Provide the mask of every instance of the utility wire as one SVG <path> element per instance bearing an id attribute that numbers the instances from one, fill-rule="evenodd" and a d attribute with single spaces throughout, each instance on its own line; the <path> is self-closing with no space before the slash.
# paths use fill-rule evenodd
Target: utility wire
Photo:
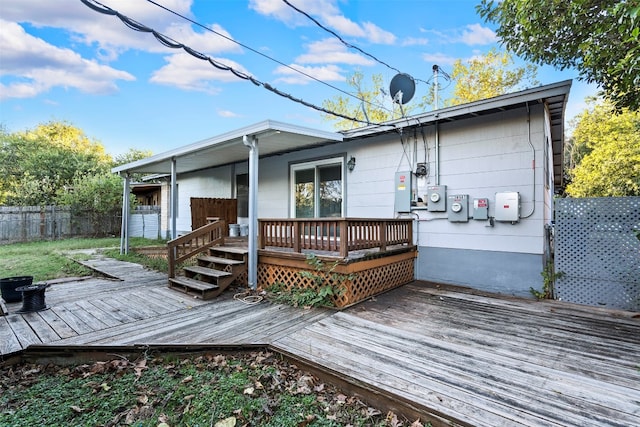
<path id="1" fill-rule="evenodd" d="M 317 78 L 305 72 L 274 58 L 238 41 L 208 27 L 163 5 L 160 4 L 153 0 L 146 0 L 150 3 L 201 28 L 217 35 L 250 51 L 276 63 L 308 78 L 356 99 L 362 103 L 366 103 L 376 108 L 380 108 L 380 106 L 366 100 Z"/>
<path id="2" fill-rule="evenodd" d="M 336 37 L 339 41 L 349 48 L 354 49 L 377 62 L 398 73 L 405 74 L 398 69 L 390 65 L 374 56 L 370 54 L 358 47 L 346 41 L 339 35 L 337 33 L 326 27 L 306 12 L 300 9 L 292 4 L 287 0 L 281 0 L 286 4 L 293 9 L 299 13 L 305 16 L 317 25 L 317 26 Z M 428 81 L 423 80 L 411 77 L 416 81 L 428 84 Z"/>
<path id="3" fill-rule="evenodd" d="M 172 39 L 169 37 L 132 19 L 105 5 L 94 0 L 79 0 L 84 4 L 93 10 L 100 13 L 113 16 L 117 16 L 126 26 L 136 31 L 146 33 L 150 33 L 162 44 L 167 47 L 175 49 L 182 49 L 195 58 L 209 62 L 215 68 L 233 73 L 236 77 L 250 81 L 257 86 L 260 86 L 276 94 L 305 106 L 327 114 L 348 120 L 368 125 L 372 123 L 329 110 L 315 105 L 281 91 L 267 83 L 258 80 L 252 76 L 217 61 L 208 56 Z M 375 123 L 377 126 L 382 124 Z"/>

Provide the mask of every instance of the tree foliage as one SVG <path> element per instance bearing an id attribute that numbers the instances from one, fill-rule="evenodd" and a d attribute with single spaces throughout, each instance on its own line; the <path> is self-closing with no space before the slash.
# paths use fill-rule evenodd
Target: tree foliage
<path id="1" fill-rule="evenodd" d="M 494 48 L 484 55 L 472 58 L 464 64 L 460 58 L 454 62 L 451 79 L 455 82 L 452 97 L 445 101 L 445 106 L 458 105 L 501 95 L 515 91 L 539 85 L 536 79 L 537 73 L 537 67 L 532 64 L 527 64 L 521 67 L 514 67 L 514 61 L 512 55 L 506 51 L 500 52 Z"/>
<path id="2" fill-rule="evenodd" d="M 322 106 L 328 110 L 357 119 L 363 122 L 379 123 L 401 117 L 401 112 L 397 105 L 393 104 L 387 92 L 382 74 L 372 74 L 370 86 L 366 83 L 362 72 L 357 71 L 347 77 L 347 83 L 353 90 L 353 95 L 363 101 L 361 102 L 350 96 L 337 96 L 332 99 L 323 101 Z M 324 114 L 322 118 L 334 122 L 334 128 L 341 130 L 360 126 L 364 124 L 328 114 Z M 405 114 L 413 108 L 410 103 L 403 106 Z"/>
<path id="3" fill-rule="evenodd" d="M 83 203 L 86 208 L 103 209 L 121 206 L 121 179 L 110 173 L 110 168 L 114 166 L 114 160 L 106 153 L 102 144 L 86 136 L 82 130 L 65 122 L 49 122 L 23 132 L 8 133 L 4 128 L 0 128 L 0 204 L 13 205 L 36 205 L 67 204 L 78 207 Z M 124 163 L 146 157 L 151 153 L 133 149 L 118 159 Z"/>
<path id="4" fill-rule="evenodd" d="M 526 59 L 539 64 L 550 64 L 561 69 L 576 68 L 584 80 L 597 83 L 618 109 L 625 107 L 635 110 L 640 109 L 640 4 L 636 1 L 612 0 L 482 0 L 476 9 L 486 21 L 498 24 L 497 34 L 507 48 Z"/>
<path id="5" fill-rule="evenodd" d="M 603 197 L 640 196 L 640 112 L 630 110 L 625 108 L 617 112 L 611 102 L 605 101 L 598 103 L 591 100 L 588 108 L 578 116 L 573 134 L 568 146 L 568 155 L 570 163 L 578 164 L 569 173 L 570 183 L 565 191 L 572 197 Z"/>

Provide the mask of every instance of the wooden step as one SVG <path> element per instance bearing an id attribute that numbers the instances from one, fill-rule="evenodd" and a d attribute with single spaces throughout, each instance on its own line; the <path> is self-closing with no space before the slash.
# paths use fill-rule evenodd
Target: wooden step
<path id="1" fill-rule="evenodd" d="M 198 260 L 210 263 L 224 265 L 240 265 L 244 264 L 244 261 L 227 258 L 218 257 L 209 255 L 199 255 Z"/>
<path id="2" fill-rule="evenodd" d="M 184 273 L 189 272 L 194 274 L 200 274 L 200 275 L 215 279 L 229 277 L 233 275 L 230 273 L 205 267 L 201 266 L 186 266 L 182 269 L 186 272 Z"/>
<path id="3" fill-rule="evenodd" d="M 217 253 L 222 254 L 229 254 L 246 256 L 249 252 L 247 248 L 243 248 L 231 246 L 213 246 L 208 249 L 211 254 Z"/>
<path id="4" fill-rule="evenodd" d="M 195 279 L 184 277 L 169 278 L 169 287 L 179 291 L 205 300 L 213 298 L 220 294 L 222 291 L 218 285 L 201 281 Z"/>

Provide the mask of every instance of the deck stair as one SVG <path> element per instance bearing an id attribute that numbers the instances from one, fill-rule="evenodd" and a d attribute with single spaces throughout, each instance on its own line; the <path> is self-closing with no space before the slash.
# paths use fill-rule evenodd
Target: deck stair
<path id="1" fill-rule="evenodd" d="M 184 275 L 169 278 L 169 287 L 205 300 L 214 298 L 218 296 L 243 274 L 246 274 L 247 269 L 248 249 L 230 246 L 213 246 L 208 249 L 208 254 L 203 253 L 196 257 L 197 265 L 183 267 Z"/>

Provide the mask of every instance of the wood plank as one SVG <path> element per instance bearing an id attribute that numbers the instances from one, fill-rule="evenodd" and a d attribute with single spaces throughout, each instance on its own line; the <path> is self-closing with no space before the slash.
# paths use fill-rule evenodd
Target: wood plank
<path id="1" fill-rule="evenodd" d="M 93 332 L 93 329 L 86 325 L 82 319 L 77 316 L 74 312 L 75 307 L 74 303 L 64 304 L 65 305 L 55 306 L 51 307 L 50 311 L 51 310 L 71 328 L 77 333 L 75 334 L 81 335 L 86 333 Z"/>
<path id="2" fill-rule="evenodd" d="M 43 311 L 30 313 L 26 313 L 21 316 L 26 320 L 30 327 L 38 337 L 42 343 L 47 343 L 56 341 L 60 339 L 60 337 L 54 329 L 41 317 L 41 313 L 48 310 Z"/>
<path id="3" fill-rule="evenodd" d="M 18 338 L 13 331 L 7 320 L 8 316 L 2 316 L 0 319 L 0 355 L 5 355 L 19 351 L 23 348 Z"/>
<path id="4" fill-rule="evenodd" d="M 118 318 L 111 313 L 113 312 L 103 310 L 99 305 L 93 304 L 93 302 L 87 301 L 77 301 L 76 303 L 82 310 L 90 315 L 99 321 L 107 327 L 115 326 L 121 324 Z M 103 329 L 105 327 L 101 327 L 95 330 Z"/>
<path id="5" fill-rule="evenodd" d="M 33 331 L 25 319 L 19 314 L 15 314 L 13 315 L 5 316 L 4 319 L 6 319 L 9 326 L 17 338 L 23 348 L 25 348 L 32 344 L 39 344 L 42 342 L 38 337 Z"/>
<path id="6" fill-rule="evenodd" d="M 174 284 L 178 289 L 184 286 L 184 287 L 195 290 L 200 291 L 204 291 L 215 290 L 219 288 L 217 285 L 210 283 L 203 282 L 198 280 L 186 277 L 178 277 L 174 278 L 169 278 L 170 283 Z"/>
<path id="7" fill-rule="evenodd" d="M 94 306 L 98 307 L 115 319 L 121 324 L 128 323 L 135 321 L 140 319 L 134 317 L 125 311 L 124 311 L 117 307 L 112 298 L 108 298 L 102 299 L 103 298 L 90 301 Z"/>
<path id="8" fill-rule="evenodd" d="M 203 276 L 214 278 L 228 277 L 231 276 L 231 273 L 213 269 L 205 267 L 199 266 L 187 266 L 182 269 L 185 271 L 191 272 L 195 274 L 199 274 Z"/>
<path id="9" fill-rule="evenodd" d="M 49 325 L 56 333 L 61 339 L 72 337 L 78 334 L 51 309 L 39 312 L 40 317 L 49 324 Z"/>
<path id="10" fill-rule="evenodd" d="M 200 255 L 198 258 L 199 260 L 210 263 L 214 263 L 228 265 L 240 265 L 244 264 L 244 261 L 225 258 L 208 255 Z"/>

